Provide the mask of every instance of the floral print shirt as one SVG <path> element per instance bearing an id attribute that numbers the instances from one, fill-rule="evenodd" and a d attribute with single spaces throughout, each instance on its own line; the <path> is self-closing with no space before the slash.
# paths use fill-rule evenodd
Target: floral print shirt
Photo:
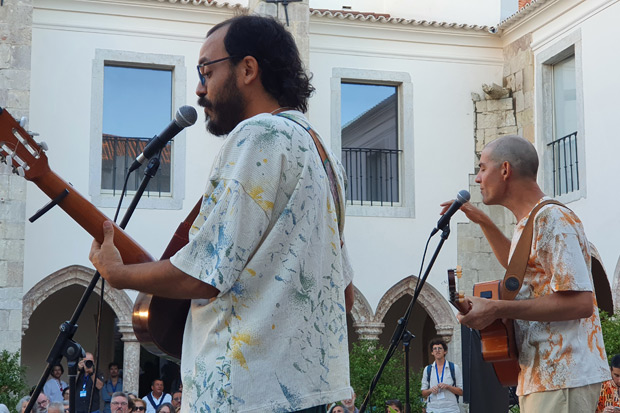
<path id="1" fill-rule="evenodd" d="M 517 394 L 521 396 L 536 392 L 578 387 L 602 382 L 610 378 L 595 295 L 592 294 L 594 311 L 591 317 L 582 319 L 554 322 L 515 320 L 515 333 L 519 354 L 520 372 L 518 381 Z M 561 291 L 593 291 L 590 248 L 580 220 L 573 212 L 566 208 L 554 204 L 545 206 L 536 214 L 530 256 L 522 287 L 515 299 L 532 299 Z M 511 256 L 528 219 L 529 214 L 516 225 L 511 246 Z M 550 198 L 544 197 L 539 202 Z"/>
<path id="2" fill-rule="evenodd" d="M 620 399 L 619 390 L 613 380 L 608 380 L 602 384 L 598 403 L 596 413 L 603 412 L 606 406 L 611 406 L 620 407 Z"/>
<path id="3" fill-rule="evenodd" d="M 352 395 L 349 379 L 348 346 L 344 291 L 353 278 L 345 247 L 340 244 L 345 215 L 338 217 L 326 173 L 311 136 L 298 124 L 284 117 L 261 114 L 242 122 L 229 134 L 214 164 L 199 213 L 190 232 L 190 242 L 171 259 L 172 264 L 184 272 L 219 289 L 219 295 L 211 300 L 193 299 L 186 323 L 182 350 L 183 412 L 290 412 L 348 398 Z M 337 177 L 339 203 L 344 209 L 344 177 L 342 165 L 324 145 Z M 305 125 L 307 121 L 300 112 L 286 111 Z"/>

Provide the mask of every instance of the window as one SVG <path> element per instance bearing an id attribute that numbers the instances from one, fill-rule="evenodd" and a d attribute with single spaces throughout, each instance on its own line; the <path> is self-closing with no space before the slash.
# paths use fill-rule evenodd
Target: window
<path id="1" fill-rule="evenodd" d="M 332 151 L 341 154 L 341 160 L 346 171 L 348 184 L 347 189 L 347 215 L 373 216 L 413 217 L 413 194 L 412 111 L 412 85 L 408 73 L 335 68 L 332 73 Z"/>
<path id="2" fill-rule="evenodd" d="M 576 32 L 539 54 L 537 60 L 539 69 L 538 80 L 542 103 L 541 124 L 539 128 L 541 135 L 539 150 L 541 150 L 544 179 L 542 180 L 545 192 L 565 202 L 575 200 L 585 195 L 585 179 L 583 115 L 583 100 L 581 74 L 581 48 L 580 33 Z"/>
<path id="3" fill-rule="evenodd" d="M 577 138 L 577 121 L 575 67 L 575 57 L 573 55 L 552 66 L 553 76 L 553 110 L 554 118 L 553 139 L 548 145 L 552 154 L 552 167 L 554 196 L 565 194 L 579 189 Z"/>
<path id="4" fill-rule="evenodd" d="M 104 69 L 102 156 L 101 190 L 105 193 L 117 194 L 122 188 L 126 174 L 130 166 L 152 137 L 159 133 L 170 122 L 172 114 L 172 70 L 164 70 L 106 65 Z M 170 196 L 171 184 L 171 144 L 169 143 L 160 155 L 160 167 L 146 189 L 145 196 Z M 142 180 L 147 163 L 131 174 L 127 187 L 128 191 L 136 191 Z"/>
<path id="5" fill-rule="evenodd" d="M 89 184 L 89 192 L 95 205 L 99 207 L 115 207 L 118 202 L 127 169 L 143 149 L 151 138 L 162 131 L 171 120 L 177 108 L 186 103 L 186 70 L 183 57 L 97 49 L 93 63 L 91 119 L 91 164 Z M 185 140 L 183 131 L 161 152 L 159 169 L 149 184 L 137 207 L 143 208 L 168 209 L 181 209 L 183 200 L 185 172 Z M 128 183 L 128 191 L 135 191 L 144 177 L 145 164 L 139 169 L 133 172 Z"/>
<path id="6" fill-rule="evenodd" d="M 347 199 L 351 204 L 392 205 L 399 202 L 399 161 L 400 152 L 398 142 L 398 103 L 396 86 L 353 83 L 341 83 L 342 162 L 347 173 L 348 183 Z"/>

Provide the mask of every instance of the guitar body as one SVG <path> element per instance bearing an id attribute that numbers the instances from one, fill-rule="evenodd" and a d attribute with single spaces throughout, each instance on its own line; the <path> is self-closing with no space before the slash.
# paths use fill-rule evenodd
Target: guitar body
<path id="1" fill-rule="evenodd" d="M 103 242 L 103 222 L 110 219 L 101 212 L 68 183 L 58 176 L 50 169 L 47 158 L 42 148 L 19 124 L 6 110 L 0 108 L 0 161 L 12 167 L 14 172 L 37 185 L 44 193 L 52 199 L 59 197 L 66 190 L 67 194 L 57 202 L 58 206 L 99 242 Z M 140 293 L 134 305 L 132 321 L 137 338 L 146 349 L 156 355 L 174 359 L 180 359 L 183 333 L 190 300 L 180 300 L 157 297 L 148 294 Z M 114 242 L 125 264 L 143 263 L 154 261 L 153 257 L 119 227 L 114 223 Z M 183 226 L 184 234 L 174 236 L 167 250 L 167 258 L 187 243 L 187 227 Z"/>
<path id="2" fill-rule="evenodd" d="M 520 369 L 518 361 L 518 351 L 515 339 L 513 321 L 508 319 L 498 320 L 480 331 L 482 354 L 484 360 L 492 364 L 499 382 L 505 387 L 517 386 Z M 467 314 L 471 307 L 462 293 L 458 293 L 456 287 L 456 278 L 460 278 L 460 270 L 448 270 L 449 290 L 450 302 L 463 314 Z M 499 280 L 474 284 L 473 296 L 495 300 L 499 299 L 501 283 Z"/>

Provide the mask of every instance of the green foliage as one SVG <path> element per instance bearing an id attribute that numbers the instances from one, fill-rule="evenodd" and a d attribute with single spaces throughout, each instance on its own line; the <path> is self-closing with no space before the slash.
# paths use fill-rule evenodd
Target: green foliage
<path id="1" fill-rule="evenodd" d="M 351 384 L 357 393 L 356 406 L 360 406 L 365 398 L 367 391 L 385 356 L 387 350 L 374 341 L 363 340 L 353 343 L 350 355 L 350 368 Z M 405 372 L 404 353 L 401 346 L 396 352 L 384 370 L 370 402 L 367 407 L 368 412 L 384 413 L 385 408 L 385 400 L 398 399 L 404 404 L 405 400 Z M 423 404 L 421 397 L 421 372 L 410 372 L 410 400 L 412 413 L 422 412 Z"/>
<path id="2" fill-rule="evenodd" d="M 599 310 L 604 343 L 608 359 L 609 361 L 615 355 L 620 353 L 620 319 L 614 315 L 610 315 L 603 310 Z"/>
<path id="3" fill-rule="evenodd" d="M 5 404 L 12 412 L 21 397 L 27 395 L 27 386 L 25 376 L 25 372 L 26 368 L 20 365 L 20 361 L 19 352 L 11 353 L 6 350 L 2 350 L 0 354 L 0 403 Z"/>

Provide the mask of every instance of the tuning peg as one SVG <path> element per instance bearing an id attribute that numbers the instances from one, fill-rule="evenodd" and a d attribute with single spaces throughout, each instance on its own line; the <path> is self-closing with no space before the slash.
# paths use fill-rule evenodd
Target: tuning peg
<path id="1" fill-rule="evenodd" d="M 49 149 L 47 143 L 45 141 L 41 141 L 39 142 L 38 143 L 38 144 L 40 147 L 44 152 L 48 150 Z"/>
<path id="2" fill-rule="evenodd" d="M 24 176 L 25 178 L 25 172 L 23 167 L 21 166 L 20 166 L 16 168 L 16 174 L 23 178 Z"/>
<path id="3" fill-rule="evenodd" d="M 22 116 L 20 119 L 19 124 L 22 128 L 26 129 L 26 128 L 28 124 L 28 118 L 26 116 Z"/>

